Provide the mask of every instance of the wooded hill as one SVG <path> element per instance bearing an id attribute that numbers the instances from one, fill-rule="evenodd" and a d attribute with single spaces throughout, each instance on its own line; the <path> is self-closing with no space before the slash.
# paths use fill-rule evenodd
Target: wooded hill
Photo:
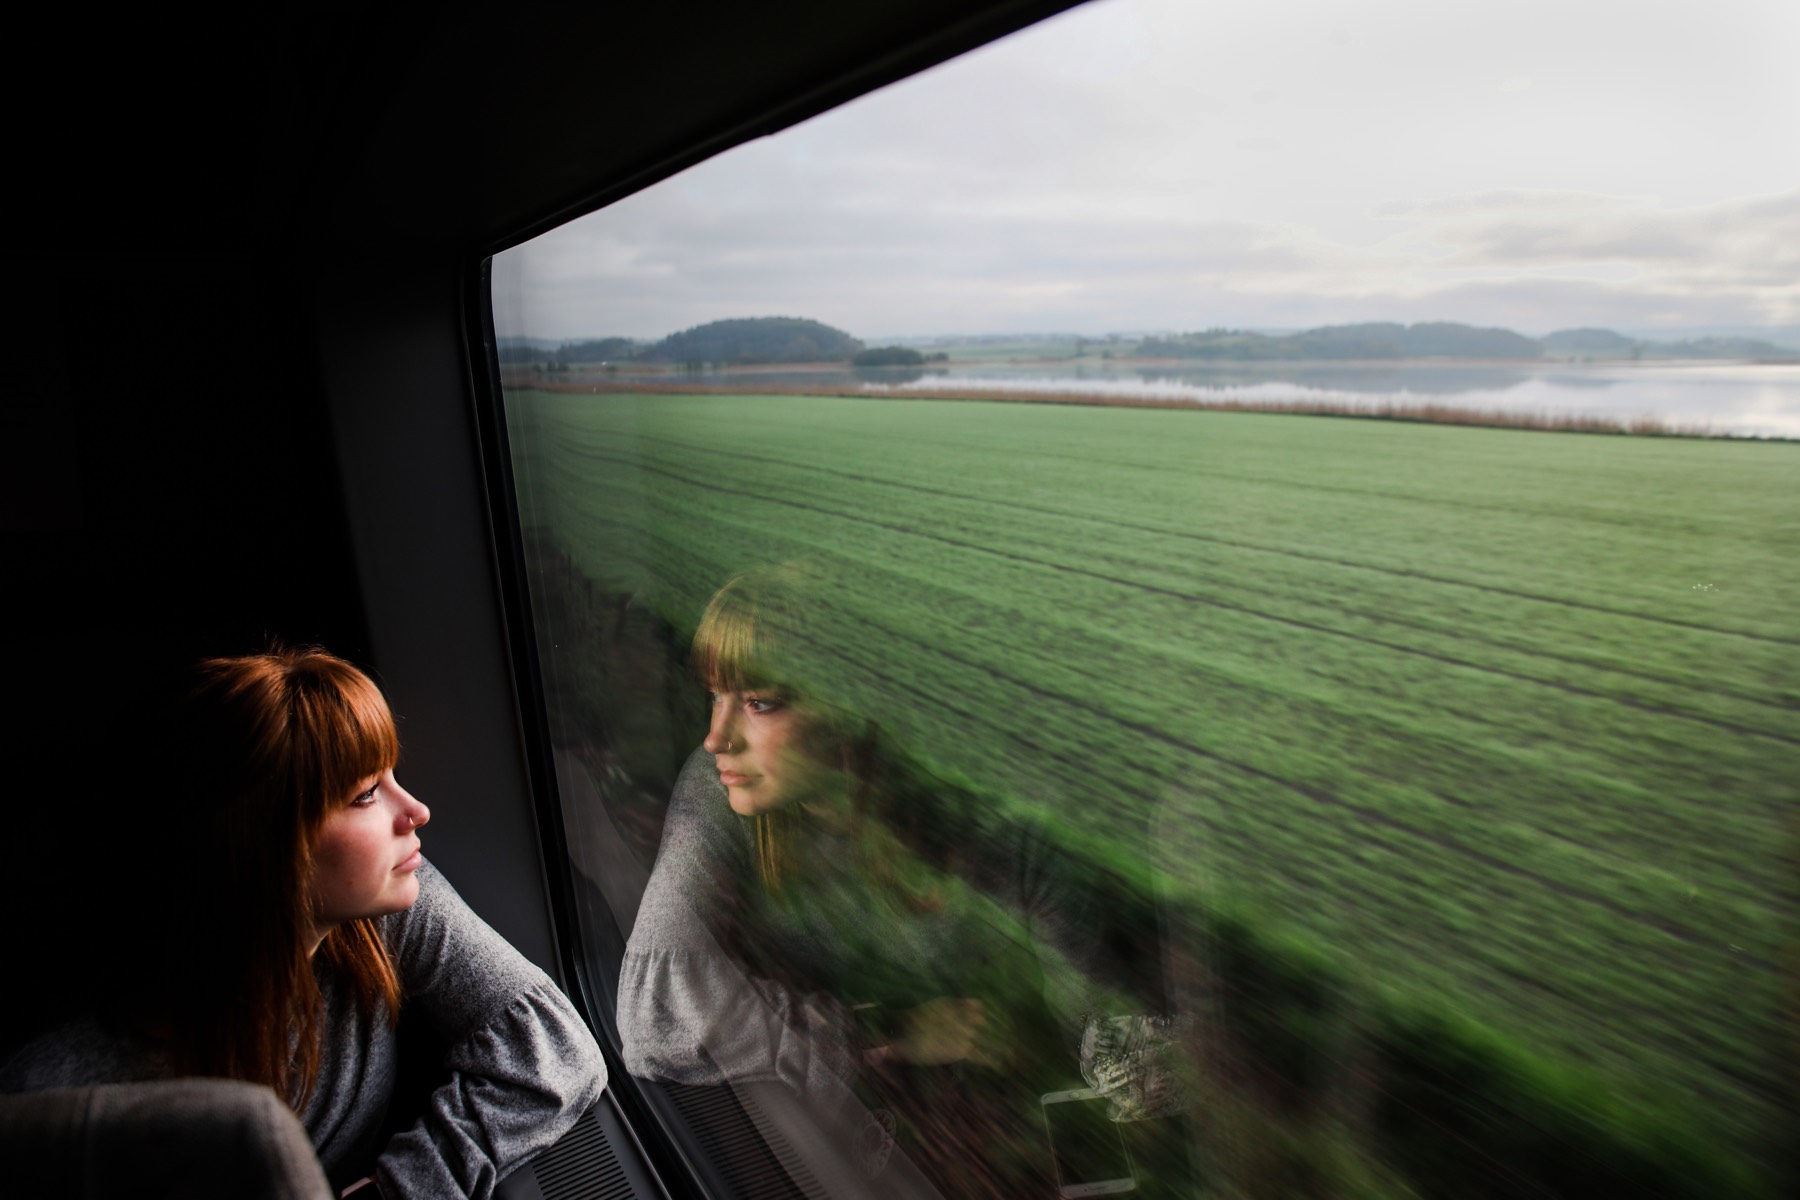
<path id="1" fill-rule="evenodd" d="M 775 363 L 831 362 L 846 360 L 864 349 L 863 342 L 842 331 L 814 320 L 788 317 L 760 317 L 716 321 L 676 333 L 640 351 L 637 358 L 649 361 L 743 365 Z"/>
<path id="2" fill-rule="evenodd" d="M 690 328 L 651 343 L 624 337 L 588 338 L 550 346 L 539 339 L 502 338 L 497 348 L 501 365 L 531 365 L 559 368 L 645 362 L 726 365 L 847 361 L 864 349 L 864 343 L 843 331 L 814 320 L 788 317 L 761 317 L 722 320 Z"/>

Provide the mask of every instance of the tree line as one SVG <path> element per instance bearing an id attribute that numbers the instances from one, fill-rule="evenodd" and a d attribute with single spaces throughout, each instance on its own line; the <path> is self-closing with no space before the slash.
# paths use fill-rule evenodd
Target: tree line
<path id="1" fill-rule="evenodd" d="M 1220 328 L 1191 333 L 1144 338 L 1135 348 L 1134 357 L 1236 361 L 1383 360 L 1446 358 L 1522 361 L 1542 359 L 1792 358 L 1793 352 L 1768 342 L 1746 338 L 1706 338 L 1669 342 L 1637 340 L 1606 329 L 1578 329 L 1559 331 L 1537 340 L 1503 328 L 1482 328 L 1451 322 L 1402 323 L 1380 322 L 1321 327 L 1283 336 Z"/>
<path id="2" fill-rule="evenodd" d="M 1665 342 L 1636 339 L 1605 329 L 1570 329 L 1535 339 L 1504 328 L 1483 328 L 1450 322 L 1375 322 L 1320 327 L 1291 334 L 1268 334 L 1224 328 L 1145 337 L 1126 353 L 1128 357 L 1259 362 L 1466 359 L 1525 361 L 1545 359 L 1793 359 L 1796 352 L 1762 340 L 1738 337 L 1711 337 Z M 503 342 L 498 349 L 501 366 L 530 365 L 554 370 L 635 362 L 711 366 L 844 362 L 857 367 L 914 367 L 948 358 L 900 346 L 871 347 L 844 331 L 812 319 L 788 316 L 723 319 L 689 328 L 653 342 L 621 337 L 581 339 L 552 347 L 524 341 Z"/>

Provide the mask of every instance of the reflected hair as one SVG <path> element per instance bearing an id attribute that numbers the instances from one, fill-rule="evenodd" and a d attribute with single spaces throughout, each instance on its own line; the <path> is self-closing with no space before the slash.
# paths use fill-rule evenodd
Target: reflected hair
<path id="1" fill-rule="evenodd" d="M 810 750 L 822 761 L 830 761 L 855 782 L 851 797 L 853 813 L 866 813 L 879 781 L 875 750 L 878 740 L 874 725 L 821 695 L 828 681 L 827 660 L 833 656 L 831 639 L 820 629 L 827 589 L 818 574 L 806 564 L 792 562 L 743 572 L 726 582 L 707 603 L 692 641 L 691 663 L 698 678 L 712 691 L 778 690 L 790 703 L 805 700 L 808 709 Z M 796 814 L 785 807 L 752 816 L 756 866 L 761 882 L 777 893 L 798 871 Z"/>
<path id="2" fill-rule="evenodd" d="M 793 565 L 749 571 L 730 578 L 709 600 L 692 640 L 691 662 L 696 676 L 712 692 L 733 692 L 777 685 L 769 664 L 782 659 L 783 642 L 792 645 L 800 570 Z M 766 887 L 777 892 L 793 872 L 793 814 L 781 809 L 752 816 L 757 873 Z M 792 697 L 793 688 L 783 687 Z"/>
<path id="3" fill-rule="evenodd" d="M 322 999 L 309 954 L 314 923 L 312 847 L 327 818 L 351 801 L 362 782 L 396 766 L 400 747 L 392 713 L 372 679 L 351 664 L 318 648 L 278 649 L 251 656 L 207 659 L 195 666 L 173 712 L 165 754 L 186 818 L 171 830 L 167 879 L 171 900 L 147 1033 L 163 1042 L 176 1072 L 241 1079 L 268 1085 L 299 1109 L 310 1095 L 319 1066 Z M 391 958 L 376 921 L 363 918 L 334 926 L 316 950 L 352 989 L 363 1012 L 396 1020 L 402 995 Z M 219 939 L 193 938 L 196 928 L 211 928 Z"/>
<path id="4" fill-rule="evenodd" d="M 791 565 L 746 572 L 733 577 L 712 596 L 700 619 L 692 643 L 692 667 L 701 681 L 713 691 L 738 691 L 778 684 L 769 665 L 792 657 L 798 625 L 800 569 Z"/>

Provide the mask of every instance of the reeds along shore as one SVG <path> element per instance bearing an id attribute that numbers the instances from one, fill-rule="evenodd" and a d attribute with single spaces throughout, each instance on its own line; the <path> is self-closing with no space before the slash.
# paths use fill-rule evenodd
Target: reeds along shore
<path id="1" fill-rule="evenodd" d="M 785 384 L 764 384 L 742 379 L 728 383 L 556 380 L 521 373 L 502 376 L 503 387 L 575 394 L 815 395 L 854 399 L 903 401 L 924 399 L 1304 415 L 1571 433 L 1725 439 L 1739 436 L 1700 426 L 1675 426 L 1648 415 L 1626 420 L 1571 414 L 1567 415 L 1466 408 L 1448 404 L 1397 402 L 1202 400 L 1124 396 L 1095 393 L 1044 392 L 943 388 L 878 391 Z"/>

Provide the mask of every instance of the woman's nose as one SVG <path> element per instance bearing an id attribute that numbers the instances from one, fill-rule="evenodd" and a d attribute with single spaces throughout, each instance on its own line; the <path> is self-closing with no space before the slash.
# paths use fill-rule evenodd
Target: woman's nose
<path id="1" fill-rule="evenodd" d="M 401 804 L 397 822 L 404 830 L 416 829 L 427 824 L 431 816 L 429 807 L 396 784 L 396 788 L 400 792 Z"/>
<path id="2" fill-rule="evenodd" d="M 728 704 L 722 702 L 716 704 L 712 712 L 707 736 L 703 741 L 703 749 L 715 755 L 727 752 L 734 747 L 736 724 L 733 708 Z"/>

